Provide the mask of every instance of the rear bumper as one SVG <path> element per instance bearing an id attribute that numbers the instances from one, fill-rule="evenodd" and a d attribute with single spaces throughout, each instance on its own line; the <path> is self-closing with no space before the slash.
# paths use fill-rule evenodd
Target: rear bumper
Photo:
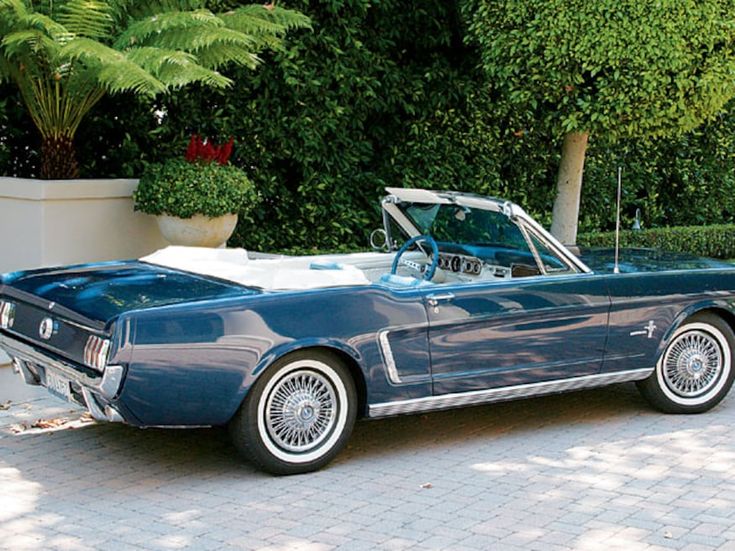
<path id="1" fill-rule="evenodd" d="M 46 386 L 46 378 L 49 371 L 70 381 L 71 387 L 71 400 L 87 408 L 94 419 L 115 422 L 124 422 L 125 420 L 113 403 L 120 392 L 126 368 L 119 365 L 108 365 L 102 374 L 91 374 L 90 370 L 77 367 L 72 363 L 53 356 L 33 346 L 0 333 L 0 348 L 4 349 L 13 360 L 14 369 L 19 373 L 27 384 Z"/>

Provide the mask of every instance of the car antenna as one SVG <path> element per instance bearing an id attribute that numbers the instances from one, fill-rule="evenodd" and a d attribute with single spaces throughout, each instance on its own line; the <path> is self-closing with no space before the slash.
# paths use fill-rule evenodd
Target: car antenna
<path id="1" fill-rule="evenodd" d="M 614 263 L 613 274 L 620 274 L 619 263 L 620 233 L 620 218 L 621 206 L 622 184 L 622 167 L 618 166 L 617 183 L 616 223 L 615 232 L 615 244 Z"/>

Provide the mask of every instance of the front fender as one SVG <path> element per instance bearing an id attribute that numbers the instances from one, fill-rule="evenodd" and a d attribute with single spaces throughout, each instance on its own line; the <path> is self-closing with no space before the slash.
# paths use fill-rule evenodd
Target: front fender
<path id="1" fill-rule="evenodd" d="M 663 335 L 656 350 L 655 363 L 657 365 L 666 347 L 670 341 L 673 335 L 687 319 L 696 314 L 704 311 L 725 312 L 735 317 L 735 300 L 731 299 L 714 299 L 711 298 L 696 302 L 689 305 L 677 314 L 667 331 Z"/>

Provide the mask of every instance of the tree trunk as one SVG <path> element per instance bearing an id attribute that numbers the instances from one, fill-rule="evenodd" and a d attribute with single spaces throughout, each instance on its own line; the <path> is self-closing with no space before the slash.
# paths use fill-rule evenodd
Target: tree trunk
<path id="1" fill-rule="evenodd" d="M 42 154 L 41 177 L 44 179 L 70 179 L 79 177 L 79 170 L 72 138 L 64 135 L 53 137 L 46 137 L 42 138 Z"/>
<path id="2" fill-rule="evenodd" d="M 564 139 L 560 164 L 557 180 L 557 193 L 554 204 L 551 231 L 552 235 L 564 244 L 572 246 L 576 244 L 580 201 L 585 157 L 589 133 L 568 133 Z"/>

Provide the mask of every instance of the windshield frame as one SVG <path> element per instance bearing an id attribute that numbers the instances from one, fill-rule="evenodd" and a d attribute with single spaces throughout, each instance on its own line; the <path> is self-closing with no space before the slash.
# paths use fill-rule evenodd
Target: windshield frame
<path id="1" fill-rule="evenodd" d="M 389 217 L 411 238 L 421 234 L 418 228 L 406 215 L 401 207 L 412 204 L 431 205 L 453 204 L 458 206 L 501 213 L 519 228 L 543 276 L 549 275 L 530 236 L 532 235 L 558 257 L 564 263 L 569 266 L 571 272 L 592 273 L 592 270 L 533 219 L 519 206 L 511 202 L 500 199 L 471 194 L 402 188 L 385 188 L 388 193 L 381 203 L 384 214 L 384 223 L 389 242 L 394 243 L 390 230 Z"/>

